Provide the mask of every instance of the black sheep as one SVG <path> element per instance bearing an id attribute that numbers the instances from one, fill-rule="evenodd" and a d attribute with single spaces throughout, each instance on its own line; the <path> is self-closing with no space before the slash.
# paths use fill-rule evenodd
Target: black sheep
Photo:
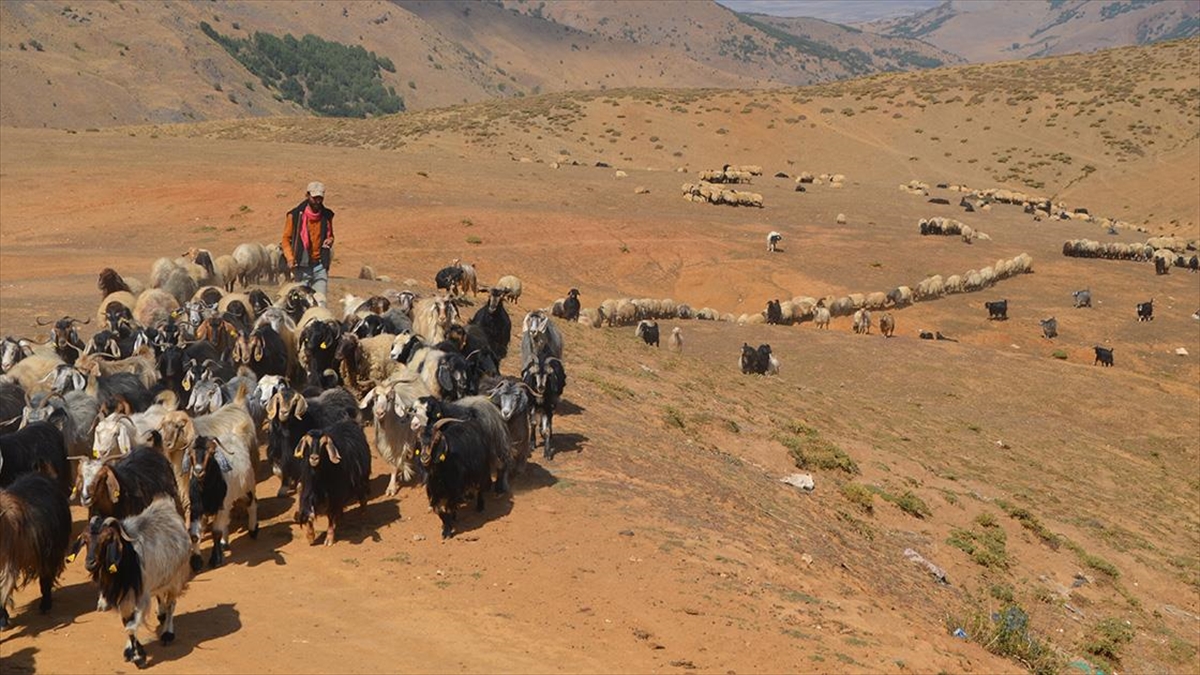
<path id="1" fill-rule="evenodd" d="M 577 321 L 579 317 L 581 306 L 579 298 L 580 292 L 575 288 L 571 288 L 563 302 L 563 318 L 568 321 Z"/>

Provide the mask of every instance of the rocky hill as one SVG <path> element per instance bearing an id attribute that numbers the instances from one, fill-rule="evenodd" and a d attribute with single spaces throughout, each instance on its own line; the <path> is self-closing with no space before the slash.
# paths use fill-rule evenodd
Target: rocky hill
<path id="1" fill-rule="evenodd" d="M 978 0 L 948 0 L 942 4 L 915 15 L 865 24 L 864 28 L 883 35 L 919 39 L 975 62 L 1022 59 L 1091 51 L 1126 45 L 1142 45 L 1200 34 L 1200 4 L 1187 0 L 1044 0 L 1021 2 Z"/>

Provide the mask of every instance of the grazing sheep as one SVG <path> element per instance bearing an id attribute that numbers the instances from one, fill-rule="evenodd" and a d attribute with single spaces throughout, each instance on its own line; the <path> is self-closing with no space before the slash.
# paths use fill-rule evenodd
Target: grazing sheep
<path id="1" fill-rule="evenodd" d="M 517 276 L 507 275 L 501 277 L 494 285 L 494 287 L 502 290 L 506 299 L 515 304 L 519 304 L 519 299 L 522 293 L 522 282 Z"/>
<path id="2" fill-rule="evenodd" d="M 885 312 L 879 320 L 879 326 L 880 332 L 885 338 L 889 338 L 893 336 L 895 328 L 895 322 L 894 318 L 890 312 Z"/>
<path id="3" fill-rule="evenodd" d="M 830 310 L 822 305 L 820 305 L 815 308 L 814 315 L 814 320 L 815 326 L 819 329 L 828 329 L 830 324 L 831 316 Z"/>
<path id="4" fill-rule="evenodd" d="M 6 487 L 0 490 L 0 631 L 8 627 L 10 618 L 8 608 L 13 592 L 27 584 L 34 577 L 38 578 L 41 594 L 39 609 L 43 614 L 51 609 L 53 584 L 64 569 L 71 533 L 71 515 L 67 496 L 61 492 L 53 479 L 41 473 L 31 472 L 23 474 Z"/>
<path id="5" fill-rule="evenodd" d="M 158 326 L 168 321 L 172 314 L 181 308 L 181 303 L 171 294 L 163 289 L 151 288 L 142 292 L 137 298 L 133 311 L 134 321 L 143 326 Z"/>

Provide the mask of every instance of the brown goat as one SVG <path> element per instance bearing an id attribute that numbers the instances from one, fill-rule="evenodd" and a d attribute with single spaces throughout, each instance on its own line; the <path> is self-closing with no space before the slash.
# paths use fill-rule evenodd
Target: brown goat
<path id="1" fill-rule="evenodd" d="M 129 286 L 117 272 L 111 268 L 104 268 L 99 272 L 97 283 L 97 288 L 101 291 L 102 298 L 118 291 L 132 292 Z"/>
<path id="2" fill-rule="evenodd" d="M 5 489 L 0 490 L 0 629 L 6 628 L 9 622 L 7 606 L 15 589 L 22 587 L 36 575 L 39 579 L 41 594 L 39 609 L 43 612 L 50 610 L 52 603 L 51 592 L 55 581 L 65 566 L 65 557 L 70 538 L 71 518 L 68 500 L 52 479 L 39 472 L 30 472 L 20 476 Z"/>

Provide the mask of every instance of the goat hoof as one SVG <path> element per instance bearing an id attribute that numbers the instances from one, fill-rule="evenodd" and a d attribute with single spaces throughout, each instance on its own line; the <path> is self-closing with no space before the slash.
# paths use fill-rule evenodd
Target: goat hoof
<path id="1" fill-rule="evenodd" d="M 190 564 L 193 572 L 199 572 L 203 567 L 203 562 L 202 557 L 198 554 L 193 554 L 190 559 Z"/>
<path id="2" fill-rule="evenodd" d="M 172 632 L 164 632 L 161 637 L 160 640 L 163 645 L 167 645 L 172 643 L 175 638 L 175 634 Z"/>
<path id="3" fill-rule="evenodd" d="M 221 566 L 223 563 L 223 557 L 215 554 L 209 558 L 209 567 L 214 569 Z"/>
<path id="4" fill-rule="evenodd" d="M 123 652 L 124 660 L 127 662 L 131 662 L 134 660 L 136 653 L 132 646 L 126 646 Z"/>
<path id="5" fill-rule="evenodd" d="M 52 607 L 52 601 L 50 597 L 43 597 L 39 603 L 39 610 L 42 614 L 49 612 Z"/>
<path id="6" fill-rule="evenodd" d="M 259 531 L 259 527 L 257 525 L 249 532 L 249 536 L 253 539 L 257 539 Z"/>
<path id="7" fill-rule="evenodd" d="M 453 532 L 449 529 L 443 529 L 442 534 L 443 541 L 444 540 L 448 539 L 453 536 Z"/>
<path id="8" fill-rule="evenodd" d="M 8 629 L 9 621 L 9 615 L 7 610 L 0 610 L 0 630 Z"/>

